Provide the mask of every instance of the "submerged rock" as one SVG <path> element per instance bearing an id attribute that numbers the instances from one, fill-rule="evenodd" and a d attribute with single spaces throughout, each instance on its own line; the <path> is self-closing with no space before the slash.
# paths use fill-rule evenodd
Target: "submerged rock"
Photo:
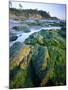
<path id="1" fill-rule="evenodd" d="M 30 32 L 30 30 L 28 26 L 27 26 L 21 25 L 23 26 L 15 26 L 12 28 L 18 31 L 22 31 L 26 33 Z"/>
<path id="2" fill-rule="evenodd" d="M 18 37 L 15 33 L 12 33 L 10 32 L 9 40 L 11 41 L 15 41 Z"/>
<path id="3" fill-rule="evenodd" d="M 10 61 L 10 88 L 16 88 L 31 87 L 48 86 L 61 85 L 65 85 L 66 83 L 66 57 L 65 55 L 66 51 L 65 38 L 60 34 L 58 30 L 57 31 L 52 30 L 46 31 L 48 30 L 42 30 L 39 32 L 37 32 L 33 34 L 27 39 L 25 41 L 25 45 L 19 52 L 16 56 L 15 58 Z"/>
<path id="4" fill-rule="evenodd" d="M 11 36 L 10 39 L 10 41 L 14 41 L 19 37 L 17 36 Z"/>

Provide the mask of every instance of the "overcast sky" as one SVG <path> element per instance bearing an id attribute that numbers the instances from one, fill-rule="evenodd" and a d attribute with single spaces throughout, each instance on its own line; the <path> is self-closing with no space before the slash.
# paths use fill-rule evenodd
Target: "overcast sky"
<path id="1" fill-rule="evenodd" d="M 65 20 L 66 16 L 66 5 L 64 4 L 49 4 L 45 3 L 47 4 L 43 3 L 37 3 L 23 2 L 12 2 L 12 7 L 19 9 L 19 4 L 20 4 L 24 7 L 21 9 L 34 9 L 43 10 L 49 12 L 51 16 L 54 16 L 59 18 L 60 19 Z"/>

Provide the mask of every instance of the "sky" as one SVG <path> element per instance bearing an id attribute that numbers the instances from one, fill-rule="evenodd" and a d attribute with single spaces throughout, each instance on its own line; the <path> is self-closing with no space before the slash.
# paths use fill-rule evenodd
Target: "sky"
<path id="1" fill-rule="evenodd" d="M 66 5 L 64 4 L 54 4 L 50 3 L 52 4 L 48 3 L 50 4 L 46 3 L 39 3 L 25 2 L 12 2 L 12 7 L 15 8 L 19 9 L 20 8 L 19 5 L 20 4 L 23 6 L 22 9 L 32 9 L 43 10 L 49 12 L 52 17 L 56 17 L 63 20 L 66 20 Z"/>

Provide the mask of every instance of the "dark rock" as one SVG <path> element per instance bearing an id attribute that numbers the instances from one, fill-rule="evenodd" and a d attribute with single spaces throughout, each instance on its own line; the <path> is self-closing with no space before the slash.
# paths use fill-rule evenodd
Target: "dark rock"
<path id="1" fill-rule="evenodd" d="M 15 41 L 18 37 L 19 36 L 10 36 L 10 41 Z"/>

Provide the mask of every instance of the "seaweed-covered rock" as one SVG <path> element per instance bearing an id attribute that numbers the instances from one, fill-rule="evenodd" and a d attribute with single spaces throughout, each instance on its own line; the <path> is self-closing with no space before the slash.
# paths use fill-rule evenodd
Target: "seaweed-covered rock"
<path id="1" fill-rule="evenodd" d="M 15 26 L 12 28 L 18 31 L 22 31 L 26 33 L 30 32 L 30 30 L 28 26 L 24 25 L 20 26 Z"/>
<path id="2" fill-rule="evenodd" d="M 10 61 L 10 88 L 29 87 L 43 86 L 60 85 L 65 85 L 66 83 L 66 60 L 65 55 L 66 51 L 65 38 L 60 32 L 62 32 L 62 30 L 58 31 L 60 30 L 55 31 L 57 30 L 42 30 L 33 34 L 27 39 L 25 41 L 25 45 L 19 52 L 16 56 L 15 58 Z"/>
<path id="3" fill-rule="evenodd" d="M 58 31 L 52 30 L 47 31 L 49 30 L 41 30 L 41 31 L 33 34 L 28 38 L 24 41 L 26 42 L 24 43 L 33 45 L 38 44 L 48 46 L 55 46 L 61 48 L 65 48 L 65 38 L 63 38 L 59 32 L 62 32 L 62 30 L 56 30 Z"/>
<path id="4" fill-rule="evenodd" d="M 22 46 L 22 43 L 18 42 L 14 43 L 10 48 L 10 60 L 12 58 L 13 59 L 16 55 Z"/>
<path id="5" fill-rule="evenodd" d="M 32 83 L 31 77 L 29 75 L 28 69 L 31 57 L 30 52 L 30 46 L 24 46 L 19 52 L 15 58 L 10 61 L 10 88 L 15 88 L 28 87 L 34 86 Z"/>

